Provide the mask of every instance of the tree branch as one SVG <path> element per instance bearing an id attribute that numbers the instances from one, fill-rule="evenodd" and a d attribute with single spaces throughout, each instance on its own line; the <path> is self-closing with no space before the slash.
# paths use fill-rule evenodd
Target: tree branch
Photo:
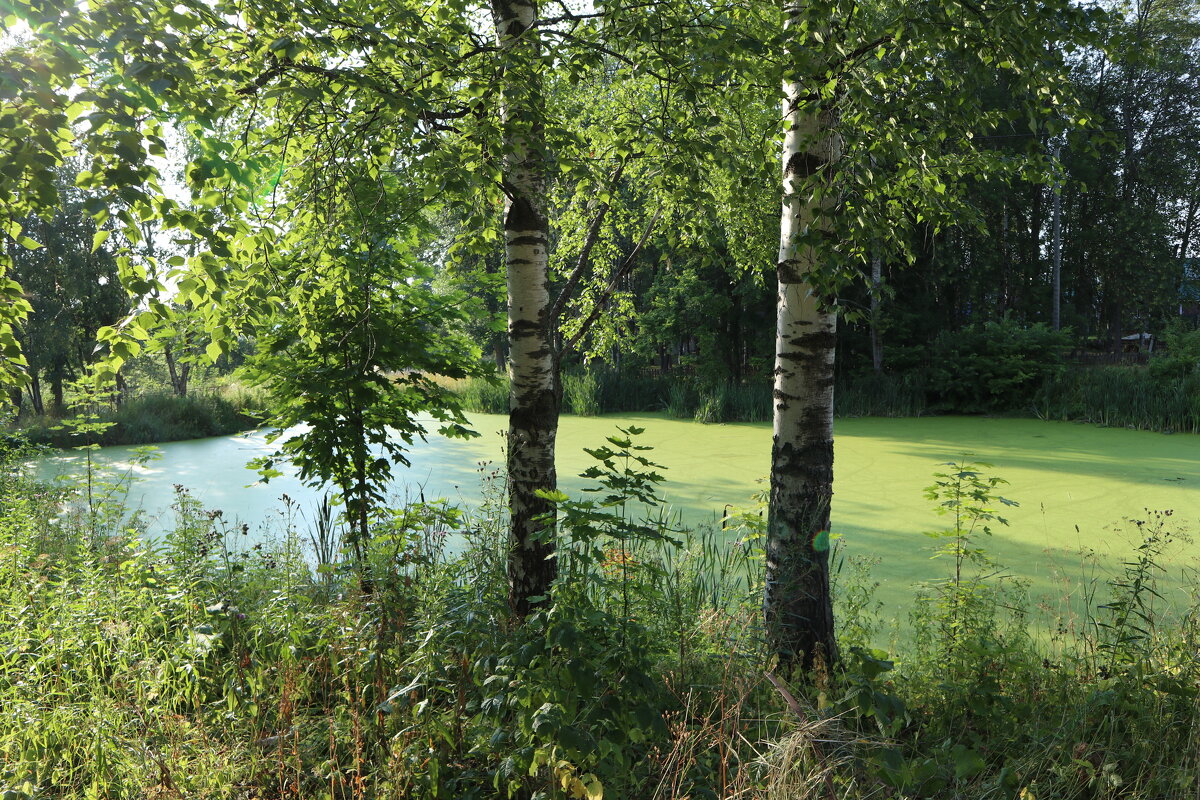
<path id="1" fill-rule="evenodd" d="M 661 205 L 653 216 L 633 250 L 617 269 L 614 273 L 603 293 L 596 303 L 592 311 L 576 333 L 562 348 L 562 352 L 574 350 L 586 335 L 617 288 L 620 282 L 632 267 L 638 254 L 661 216 L 663 209 Z"/>
<path id="2" fill-rule="evenodd" d="M 610 203 L 602 200 L 597 207 L 595 215 L 588 229 L 575 266 L 551 308 L 547 320 L 547 325 L 555 326 L 565 306 L 575 289 L 588 265 L 591 251 L 596 243 L 604 220 L 610 208 Z M 627 159 L 622 159 L 609 181 L 610 188 L 619 180 L 626 166 Z"/>

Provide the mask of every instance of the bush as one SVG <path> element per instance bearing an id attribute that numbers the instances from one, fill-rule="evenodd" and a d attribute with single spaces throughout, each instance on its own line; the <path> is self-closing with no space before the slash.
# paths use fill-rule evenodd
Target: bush
<path id="1" fill-rule="evenodd" d="M 170 394 L 161 393 L 130 399 L 115 408 L 101 411 L 97 421 L 110 424 L 106 431 L 95 436 L 94 443 L 105 446 L 146 444 L 226 435 L 254 428 L 259 424 L 256 417 L 242 411 L 227 399 L 214 395 L 180 397 Z M 42 418 L 22 429 L 31 442 L 59 447 L 70 447 L 80 444 L 77 437 L 62 426 L 59 420 Z"/>
<path id="2" fill-rule="evenodd" d="M 1149 369 L 1151 375 L 1159 379 L 1181 379 L 1200 373 L 1200 329 L 1189 330 L 1178 320 L 1167 328 L 1162 338 L 1165 351 L 1155 355 L 1150 362 Z"/>
<path id="3" fill-rule="evenodd" d="M 1019 410 L 1030 407 L 1038 390 L 1052 377 L 1063 369 L 1063 352 L 1069 341 L 1069 335 L 1062 331 L 1054 331 L 1041 324 L 1026 328 L 1011 320 L 1005 320 L 969 326 L 961 330 L 944 332 L 935 340 L 926 386 L 934 405 L 942 410 L 964 413 L 984 413 Z"/>

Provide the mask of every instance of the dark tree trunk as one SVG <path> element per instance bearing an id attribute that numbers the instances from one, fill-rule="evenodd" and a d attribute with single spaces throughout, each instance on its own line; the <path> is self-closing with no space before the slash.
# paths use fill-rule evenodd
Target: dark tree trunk
<path id="1" fill-rule="evenodd" d="M 882 370 L 883 356 L 883 348 L 879 322 L 881 302 L 880 294 L 882 282 L 882 258 L 876 253 L 872 258 L 872 271 L 871 278 L 872 288 L 870 300 L 870 321 L 869 328 L 873 371 L 879 374 Z"/>
<path id="2" fill-rule="evenodd" d="M 42 415 L 45 413 L 39 373 L 37 369 L 30 369 L 30 380 L 28 386 L 28 390 L 32 409 L 35 414 Z"/>
<path id="3" fill-rule="evenodd" d="M 52 408 L 52 414 L 56 416 L 63 416 L 66 412 L 64 397 L 64 376 L 61 368 L 56 370 L 49 375 L 51 386 Z"/>
<path id="4" fill-rule="evenodd" d="M 191 365 L 186 363 L 178 365 L 172 348 L 168 345 L 164 347 L 164 355 L 173 392 L 179 397 L 183 398 L 187 396 L 188 381 Z"/>

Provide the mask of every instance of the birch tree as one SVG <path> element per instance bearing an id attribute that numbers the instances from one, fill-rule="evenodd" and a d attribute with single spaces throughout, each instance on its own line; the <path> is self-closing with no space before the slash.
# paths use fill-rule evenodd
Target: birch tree
<path id="1" fill-rule="evenodd" d="M 540 494 L 556 490 L 555 447 L 560 401 L 556 361 L 551 335 L 552 329 L 544 140 L 543 142 L 541 58 L 537 0 L 492 0 L 491 9 L 502 60 L 501 94 L 503 222 L 508 298 L 510 417 L 507 439 L 507 462 L 510 520 L 509 569 L 509 604 L 519 618 L 528 614 L 537 600 L 548 596 L 555 576 L 553 503 Z"/>
<path id="2" fill-rule="evenodd" d="M 916 5 L 825 0 L 784 0 L 780 49 L 786 54 L 778 74 L 783 86 L 782 209 L 779 244 L 773 438 L 764 606 L 768 642 L 784 669 L 818 669 L 838 658 L 830 588 L 829 560 L 833 474 L 833 393 L 838 293 L 850 283 L 870 281 L 866 266 L 877 256 L 913 260 L 910 232 L 915 225 L 947 226 L 976 218 L 964 195 L 968 180 L 988 176 L 1004 179 L 1047 174 L 1044 160 L 1002 160 L 980 143 L 980 137 L 1025 117 L 1037 124 L 1052 111 L 1058 119 L 1044 124 L 1079 124 L 1085 119 L 1069 92 L 1062 50 L 1087 37 L 1090 16 L 1067 3 L 936 2 Z M 1035 99 L 1011 116 L 987 110 L 978 99 L 977 85 L 999 71 L 1014 87 L 1016 96 Z"/>
<path id="3" fill-rule="evenodd" d="M 764 608 L 768 632 L 777 650 L 791 659 L 802 654 L 810 662 L 836 659 L 828 556 L 833 474 L 833 397 L 836 312 L 808 277 L 821 267 L 821 255 L 813 241 L 828 230 L 821 217 L 829 212 L 834 186 L 830 179 L 841 154 L 841 141 L 836 129 L 836 93 L 825 89 L 812 98 L 797 74 L 784 74 L 782 112 L 786 127 L 783 145 L 783 203 L 777 271 L 777 318 L 773 397 L 774 405 Z M 807 23 L 802 0 L 791 0 L 785 4 L 786 30 L 791 31 Z M 828 37 L 828 26 L 813 32 L 818 40 Z"/>

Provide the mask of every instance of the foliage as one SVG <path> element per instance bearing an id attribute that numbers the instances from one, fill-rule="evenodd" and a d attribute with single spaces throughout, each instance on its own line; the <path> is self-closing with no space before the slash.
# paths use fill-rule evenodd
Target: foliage
<path id="1" fill-rule="evenodd" d="M 335 566 L 315 574 L 304 558 L 295 508 L 285 509 L 282 528 L 264 540 L 180 492 L 170 533 L 154 544 L 131 534 L 115 516 L 93 537 L 86 515 L 63 513 L 62 494 L 32 483 L 19 470 L 0 468 L 0 587 L 8 612 L 0 616 L 2 788 L 15 797 L 270 795 L 323 798 L 493 797 L 513 792 L 549 797 L 766 797 L 770 798 L 965 797 L 1184 797 L 1195 785 L 1200 722 L 1195 710 L 1200 634 L 1196 608 L 1166 615 L 1154 596 L 1162 549 L 1178 534 L 1171 514 L 1148 515 L 1133 524 L 1134 549 L 1127 570 L 1071 593 L 1096 598 L 1083 625 L 1055 625 L 1046 641 L 1033 639 L 1020 591 L 980 596 L 976 629 L 948 626 L 955 608 L 924 605 L 913 622 L 931 645 L 899 643 L 895 656 L 876 649 L 869 570 L 864 564 L 838 574 L 841 615 L 846 661 L 825 684 L 791 687 L 786 698 L 759 677 L 767 666 L 754 607 L 761 589 L 761 518 L 754 506 L 730 516 L 744 542 L 731 546 L 694 532 L 682 547 L 641 503 L 657 496 L 652 466 L 631 429 L 596 449 L 594 499 L 564 504 L 579 556 L 536 625 L 509 627 L 505 600 L 503 503 L 496 492 L 467 516 L 420 504 L 403 507 L 378 527 L 368 559 L 373 593 L 356 592 L 356 571 Z M 958 463 L 936 485 L 939 505 L 965 529 L 998 485 Z M 450 531 L 467 531 L 462 550 L 446 547 Z"/>
<path id="2" fill-rule="evenodd" d="M 935 343 L 929 366 L 926 387 L 935 405 L 965 413 L 990 412 L 1022 408 L 1030 402 L 1035 391 L 1061 368 L 1063 352 L 1069 340 L 1067 334 L 1050 330 L 1044 325 L 1025 326 L 1008 319 L 968 327 L 956 332 L 942 334 Z"/>
<path id="3" fill-rule="evenodd" d="M 934 558 L 945 557 L 953 560 L 952 575 L 942 583 L 932 584 L 936 605 L 936 613 L 943 625 L 938 641 L 955 648 L 976 632 L 988 629 L 990 620 L 980 617 L 980 611 L 990 613 L 994 601 L 986 580 L 996 577 L 1000 571 L 977 541 L 979 535 L 992 536 L 990 521 L 1008 525 L 1007 520 L 996 513 L 996 505 L 1017 506 L 1016 502 L 997 494 L 996 489 L 1008 482 L 996 476 L 985 476 L 983 470 L 992 466 L 985 463 L 972 464 L 964 460 L 945 463 L 952 471 L 934 473 L 935 482 L 925 489 L 925 497 L 934 502 L 937 514 L 953 518 L 951 527 L 926 534 L 940 542 L 934 553 Z M 972 574 L 963 573 L 968 568 L 973 570 Z"/>
<path id="4" fill-rule="evenodd" d="M 128 298 L 120 283 L 115 256 L 104 244 L 111 232 L 83 213 L 87 197 L 73 185 L 80 166 L 68 162 L 57 177 L 57 189 L 63 205 L 54 213 L 22 220 L 24 231 L 42 246 L 13 253 L 12 275 L 25 289 L 31 302 L 31 314 L 19 327 L 18 337 L 29 360 L 26 372 L 30 380 L 26 390 L 34 414 L 50 413 L 59 416 L 65 413 L 64 386 L 83 375 L 92 359 L 96 334 L 101 327 L 114 324 L 130 310 Z M 48 403 L 43 400 L 43 381 L 49 384 L 51 396 Z"/>
<path id="5" fill-rule="evenodd" d="M 1183 379 L 1200 373 L 1200 329 L 1187 329 L 1181 320 L 1177 320 L 1167 328 L 1162 337 L 1165 353 L 1157 353 L 1151 360 L 1149 370 L 1153 377 L 1161 379 Z"/>
<path id="6" fill-rule="evenodd" d="M 273 463 L 281 457 L 296 465 L 301 479 L 316 485 L 331 484 L 337 491 L 336 501 L 345 504 L 349 532 L 348 539 L 360 564 L 365 556 L 369 522 L 383 502 L 393 463 L 408 465 L 405 449 L 427 432 L 417 415 L 431 415 L 443 435 L 471 436 L 453 395 L 432 376 L 462 378 L 474 369 L 469 344 L 457 338 L 433 335 L 443 324 L 460 316 L 453 296 L 434 295 L 427 285 L 432 273 L 413 257 L 402 230 L 376 235 L 377 218 L 358 240 L 349 236 L 331 245 L 314 246 L 303 240 L 292 241 L 291 285 L 272 305 L 254 311 L 261 334 L 246 373 L 271 394 L 269 441 L 284 440 L 274 455 L 255 462 L 266 478 L 278 475 Z"/>
<path id="7" fill-rule="evenodd" d="M 150 394 L 123 402 L 114 408 L 101 408 L 97 418 L 109 426 L 95 438 L 100 446 L 148 444 L 231 434 L 259 426 L 259 418 L 254 411 L 216 394 L 202 394 L 181 398 L 173 394 Z M 71 434 L 63 429 L 57 420 L 32 418 L 23 420 L 21 429 L 30 441 L 67 448 L 73 444 Z"/>

